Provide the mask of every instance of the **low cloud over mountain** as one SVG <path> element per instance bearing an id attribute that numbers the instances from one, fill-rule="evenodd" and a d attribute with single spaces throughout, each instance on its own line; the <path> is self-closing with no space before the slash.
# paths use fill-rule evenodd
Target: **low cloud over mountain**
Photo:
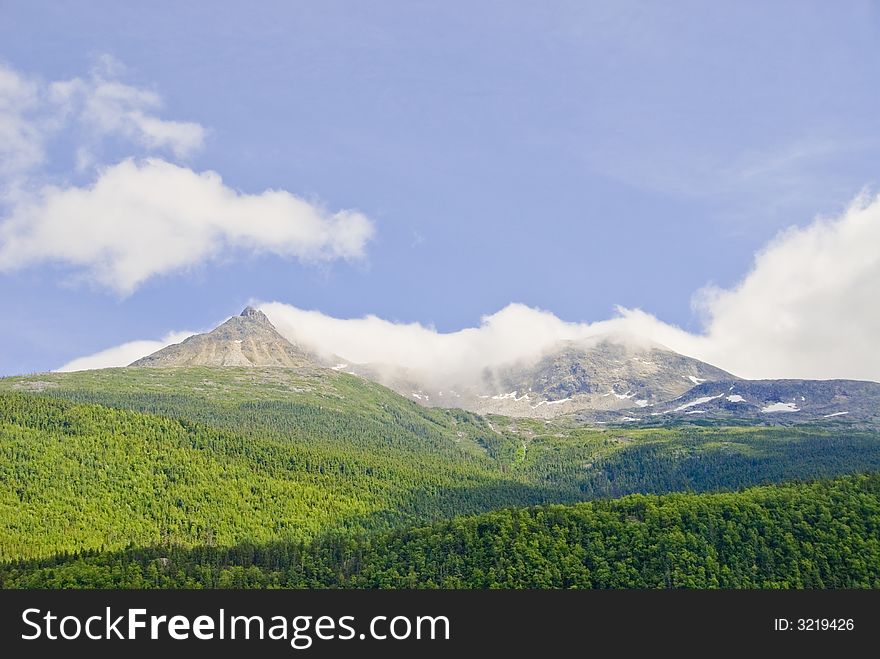
<path id="1" fill-rule="evenodd" d="M 880 197 L 862 197 L 837 219 L 819 219 L 805 227 L 785 230 L 755 256 L 753 268 L 733 289 L 704 288 L 695 295 L 695 306 L 705 319 L 705 331 L 695 334 L 666 323 L 643 310 L 620 308 L 612 319 L 592 323 L 566 322 L 550 312 L 515 303 L 481 319 L 480 325 L 445 334 L 418 323 L 396 323 L 373 316 L 342 320 L 277 301 L 259 305 L 285 337 L 327 355 L 337 355 L 353 363 L 371 363 L 432 373 L 441 382 L 477 377 L 482 370 L 522 359 L 536 359 L 560 341 L 615 335 L 628 341 L 657 343 L 745 378 L 847 378 L 880 380 L 880 354 L 875 345 L 880 332 L 880 307 L 875 302 L 880 283 Z M 94 356 L 77 362 L 107 367 L 107 360 Z"/>

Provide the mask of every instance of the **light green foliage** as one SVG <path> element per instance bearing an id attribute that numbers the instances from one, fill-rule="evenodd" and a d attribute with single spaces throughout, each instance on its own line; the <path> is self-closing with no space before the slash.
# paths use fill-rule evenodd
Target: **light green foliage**
<path id="1" fill-rule="evenodd" d="M 352 527 L 380 528 L 393 521 L 436 519 L 466 510 L 476 511 L 513 503 L 524 504 L 561 499 L 551 492 L 505 476 L 484 457 L 475 457 L 453 444 L 415 453 L 403 444 L 418 440 L 392 425 L 358 446 L 353 435 L 339 445 L 330 438 L 295 442 L 252 434 L 244 436 L 200 423 L 42 397 L 1 395 L 0 404 L 0 498 L 0 559 L 43 556 L 62 551 L 102 547 L 117 548 L 132 544 L 233 544 L 244 540 L 305 539 L 329 529 Z"/>
<path id="2" fill-rule="evenodd" d="M 371 535 L 328 536 L 311 543 L 244 544 L 234 548 L 195 548 L 166 547 L 55 557 L 49 560 L 14 563 L 0 567 L 0 585 L 7 587 L 189 587 L 530 588 L 880 588 L 880 475 L 875 473 L 804 484 L 777 485 L 724 494 L 634 495 L 618 500 L 502 510 L 438 522 L 431 525 Z"/>

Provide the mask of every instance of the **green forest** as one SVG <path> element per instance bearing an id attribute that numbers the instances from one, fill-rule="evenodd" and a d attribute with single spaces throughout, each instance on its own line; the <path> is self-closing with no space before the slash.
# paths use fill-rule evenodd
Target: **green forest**
<path id="1" fill-rule="evenodd" d="M 6 587 L 221 588 L 310 587 L 413 588 L 880 588 L 880 475 L 874 473 L 801 484 L 758 487 L 734 493 L 704 494 L 634 495 L 615 500 L 501 510 L 439 522 L 430 525 L 372 535 L 324 537 L 310 543 L 247 544 L 231 548 L 201 547 L 189 550 L 176 546 L 57 556 L 49 559 L 8 563 L 0 571 L 0 584 Z"/>
<path id="2" fill-rule="evenodd" d="M 872 587 L 878 585 L 878 481 L 880 444 L 876 430 L 842 422 L 781 427 L 682 424 L 663 427 L 589 427 L 564 419 L 553 421 L 483 417 L 461 410 L 426 409 L 376 384 L 334 370 L 199 368 L 121 369 L 0 379 L 0 585 L 7 587 L 339 587 Z"/>

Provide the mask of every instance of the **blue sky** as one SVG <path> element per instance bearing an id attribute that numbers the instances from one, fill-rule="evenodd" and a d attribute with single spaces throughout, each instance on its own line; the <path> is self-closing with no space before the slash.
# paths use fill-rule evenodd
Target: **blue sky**
<path id="1" fill-rule="evenodd" d="M 45 158 L 14 183 L 34 191 L 44 184 L 89 187 L 103 169 L 127 159 L 159 155 L 176 167 L 218 173 L 227 187 L 245 196 L 281 189 L 331 214 L 350 208 L 367 218 L 374 232 L 352 256 L 311 258 L 234 245 L 218 256 L 154 275 L 121 292 L 70 262 L 37 259 L 0 270 L 0 291 L 7 317 L 0 327 L 0 374 L 45 370 L 118 343 L 207 327 L 253 300 L 276 300 L 344 319 L 372 314 L 392 321 L 418 322 L 446 332 L 468 327 L 515 301 L 571 321 L 598 321 L 613 315 L 615 305 L 641 309 L 692 332 L 702 330 L 691 296 L 709 283 L 732 288 L 751 270 L 756 253 L 783 228 L 842 213 L 860 190 L 876 190 L 880 157 L 880 6 L 867 2 L 590 3 L 570 2 L 332 2 L 74 3 L 1 1 L 0 6 L 0 63 L 35 84 L 84 79 L 103 65 L 116 81 L 160 95 L 162 120 L 196 123 L 205 129 L 200 148 L 174 155 L 123 132 L 90 139 L 92 166 L 75 170 L 73 155 L 84 138 L 81 126 L 59 129 L 47 144 Z M 0 219 L 18 214 L 7 194 Z"/>

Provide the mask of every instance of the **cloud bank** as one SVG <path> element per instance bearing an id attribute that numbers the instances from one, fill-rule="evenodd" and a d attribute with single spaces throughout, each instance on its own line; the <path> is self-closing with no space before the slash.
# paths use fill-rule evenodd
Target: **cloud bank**
<path id="1" fill-rule="evenodd" d="M 859 198 L 837 219 L 818 219 L 806 227 L 785 230 L 756 255 L 751 271 L 731 289 L 705 288 L 694 295 L 695 306 L 705 320 L 703 333 L 689 333 L 642 310 L 619 308 L 614 318 L 592 323 L 567 322 L 550 313 L 515 303 L 482 319 L 479 326 L 444 334 L 424 325 L 395 323 L 373 316 L 356 319 L 339 319 L 277 301 L 259 305 L 283 334 L 326 354 L 334 354 L 352 362 L 370 362 L 422 370 L 451 381 L 474 377 L 481 369 L 536 355 L 562 339 L 586 339 L 611 333 L 632 340 L 652 341 L 747 378 L 843 378 L 880 380 L 880 224 L 880 196 Z M 125 364 L 143 355 L 129 354 Z"/>
<path id="2" fill-rule="evenodd" d="M 693 340 L 693 350 L 706 360 L 731 364 L 742 374 L 751 377 L 795 377 L 880 379 L 880 236 L 880 197 L 861 196 L 837 219 L 818 219 L 805 228 L 792 228 L 780 234 L 756 255 L 752 271 L 732 290 L 704 289 L 696 298 L 697 305 L 706 315 L 706 336 Z"/>
<path id="3" fill-rule="evenodd" d="M 215 171 L 197 171 L 168 159 L 189 157 L 202 147 L 207 131 L 198 123 L 160 118 L 162 98 L 154 91 L 126 84 L 119 79 L 121 64 L 105 56 L 88 76 L 46 83 L 0 64 L 0 273 L 46 264 L 60 265 L 73 270 L 75 280 L 86 280 L 126 297 L 152 277 L 180 272 L 215 259 L 247 254 L 269 254 L 308 262 L 362 258 L 375 226 L 364 214 L 351 210 L 332 212 L 281 189 L 246 195 L 227 186 Z M 88 174 L 90 180 L 84 183 L 46 174 L 48 145 L 64 136 L 73 154 L 75 174 Z M 100 163 L 101 144 L 107 137 L 122 142 L 140 153 L 111 164 Z"/>

